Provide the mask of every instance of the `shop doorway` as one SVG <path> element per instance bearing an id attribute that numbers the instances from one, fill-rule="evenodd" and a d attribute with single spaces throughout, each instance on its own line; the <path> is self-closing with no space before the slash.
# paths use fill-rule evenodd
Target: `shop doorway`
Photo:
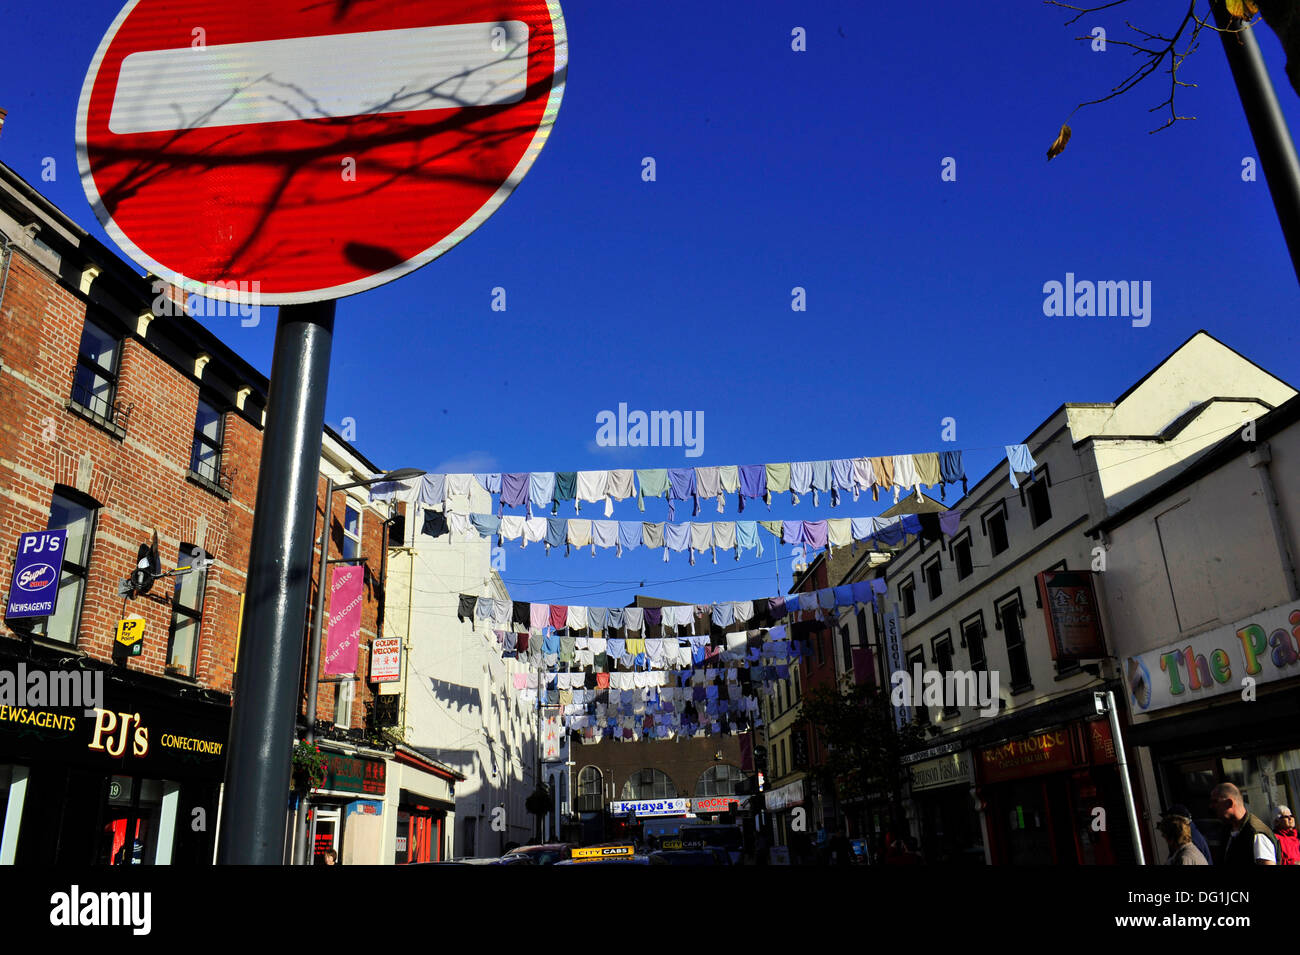
<path id="1" fill-rule="evenodd" d="M 162 796 L 162 781 L 115 775 L 108 779 L 106 804 L 99 830 L 96 864 L 105 865 L 133 865 L 154 864 L 158 837 L 158 825 Z"/>
<path id="2" fill-rule="evenodd" d="M 312 865 L 325 865 L 324 853 L 328 849 L 338 852 L 341 833 L 341 812 L 338 807 L 324 808 L 316 807 L 313 811 L 311 834 L 313 858 Z M 336 861 L 341 864 L 341 857 Z"/>

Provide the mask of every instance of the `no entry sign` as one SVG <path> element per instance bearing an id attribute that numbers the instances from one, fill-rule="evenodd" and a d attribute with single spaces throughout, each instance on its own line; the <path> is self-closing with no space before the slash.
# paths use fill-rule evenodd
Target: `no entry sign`
<path id="1" fill-rule="evenodd" d="M 78 109 L 77 146 L 82 185 L 103 226 L 140 266 L 186 289 L 229 301 L 293 304 L 343 297 L 382 284 L 430 262 L 466 236 L 496 210 L 527 172 L 544 143 L 559 109 L 568 55 L 559 0 L 133 0 L 119 14 L 101 43 L 87 74 Z"/>

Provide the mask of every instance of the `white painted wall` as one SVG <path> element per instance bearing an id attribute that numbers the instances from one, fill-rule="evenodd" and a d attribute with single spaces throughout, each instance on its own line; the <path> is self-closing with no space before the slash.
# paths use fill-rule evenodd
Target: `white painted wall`
<path id="1" fill-rule="evenodd" d="M 523 803 L 534 788 L 535 723 L 533 710 L 520 704 L 512 684 L 513 673 L 527 671 L 514 660 L 503 660 L 492 629 L 483 622 L 456 620 L 459 593 L 509 599 L 509 594 L 499 576 L 491 568 L 491 544 L 475 535 L 461 539 L 445 535 L 436 539 L 421 535 L 422 517 L 417 513 L 407 518 L 407 546 L 390 550 L 385 635 L 404 638 L 403 720 L 406 742 L 467 777 L 455 786 L 455 830 L 450 841 L 453 855 L 498 855 L 501 842 L 524 842 L 532 835 L 532 817 L 527 814 Z M 451 501 L 455 512 L 490 512 L 491 502 L 481 488 L 470 501 Z M 494 808 L 504 807 L 504 833 L 492 829 Z"/>

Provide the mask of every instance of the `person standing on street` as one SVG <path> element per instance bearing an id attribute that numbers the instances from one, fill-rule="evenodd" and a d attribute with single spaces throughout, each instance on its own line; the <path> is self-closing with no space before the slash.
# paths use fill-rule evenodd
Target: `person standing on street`
<path id="1" fill-rule="evenodd" d="M 1230 833 L 1222 857 L 1222 864 L 1230 866 L 1261 865 L 1276 865 L 1278 856 L 1277 842 L 1270 828 L 1261 820 L 1246 809 L 1240 790 L 1233 783 L 1221 783 L 1210 792 L 1211 807 L 1215 815 L 1229 825 Z"/>
<path id="2" fill-rule="evenodd" d="M 1169 848 L 1170 856 L 1166 864 L 1172 866 L 1195 865 L 1209 865 L 1208 859 L 1192 841 L 1191 831 L 1192 821 L 1190 817 L 1177 811 L 1180 807 L 1176 807 L 1162 815 L 1159 828 Z"/>
<path id="3" fill-rule="evenodd" d="M 1278 806 L 1273 813 L 1273 830 L 1280 852 L 1280 865 L 1300 865 L 1300 830 L 1297 829 L 1294 817 L 1290 809 L 1285 806 Z"/>

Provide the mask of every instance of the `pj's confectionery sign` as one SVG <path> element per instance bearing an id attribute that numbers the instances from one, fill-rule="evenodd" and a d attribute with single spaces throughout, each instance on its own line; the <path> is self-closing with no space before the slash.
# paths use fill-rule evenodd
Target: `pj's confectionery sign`
<path id="1" fill-rule="evenodd" d="M 201 778 L 219 781 L 224 775 L 229 709 L 215 704 L 185 704 L 144 693 L 135 694 L 108 684 L 100 699 L 87 706 L 49 706 L 41 695 L 27 692 L 10 696 L 0 693 L 0 762 L 55 761 L 109 772 L 165 778 Z"/>
<path id="2" fill-rule="evenodd" d="M 1128 657 L 1124 666 L 1129 695 L 1137 713 L 1149 712 L 1223 694 L 1244 692 L 1247 687 L 1300 675 L 1300 603 L 1291 602 L 1259 613 L 1239 622 L 1212 630 L 1194 637 Z"/>

